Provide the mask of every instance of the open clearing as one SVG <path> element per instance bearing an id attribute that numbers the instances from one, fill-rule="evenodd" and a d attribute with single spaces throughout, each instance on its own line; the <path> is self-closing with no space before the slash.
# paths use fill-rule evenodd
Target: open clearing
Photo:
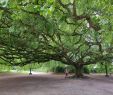
<path id="1" fill-rule="evenodd" d="M 107 78 L 101 75 L 100 76 L 96 75 L 90 75 L 91 78 L 85 79 L 64 79 L 64 75 L 60 75 L 44 74 L 40 74 L 30 75 L 12 74 L 0 74 L 0 95 L 113 95 L 113 77 L 111 77 Z"/>

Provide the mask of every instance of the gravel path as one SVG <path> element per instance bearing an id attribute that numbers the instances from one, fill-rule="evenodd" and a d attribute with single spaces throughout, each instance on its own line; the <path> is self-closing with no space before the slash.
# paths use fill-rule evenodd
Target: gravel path
<path id="1" fill-rule="evenodd" d="M 0 74 L 0 95 L 113 95 L 113 77 L 106 78 L 103 76 L 102 75 L 98 76 L 97 75 L 89 76 L 92 78 L 84 79 L 64 79 L 64 76 L 62 75 L 56 75 L 46 74 L 30 75 L 32 76 L 27 75 L 9 74 Z"/>

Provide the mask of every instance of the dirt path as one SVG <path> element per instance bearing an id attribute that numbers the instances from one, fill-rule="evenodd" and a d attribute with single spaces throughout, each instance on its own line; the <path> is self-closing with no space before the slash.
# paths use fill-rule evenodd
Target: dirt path
<path id="1" fill-rule="evenodd" d="M 107 78 L 106 78 L 103 76 L 99 76 L 95 75 L 91 76 L 93 78 L 85 79 L 64 79 L 64 76 L 62 75 L 52 75 L 48 74 L 36 75 L 27 76 L 29 75 L 6 74 L 7 75 L 2 74 L 2 76 L 0 73 L 0 95 L 113 95 L 113 77 Z"/>

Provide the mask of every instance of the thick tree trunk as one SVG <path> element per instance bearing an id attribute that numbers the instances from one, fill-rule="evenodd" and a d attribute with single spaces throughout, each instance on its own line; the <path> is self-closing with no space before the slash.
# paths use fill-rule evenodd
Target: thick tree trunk
<path id="1" fill-rule="evenodd" d="M 81 65 L 77 66 L 75 66 L 76 71 L 75 72 L 75 77 L 78 78 L 82 78 L 83 76 L 83 66 Z"/>

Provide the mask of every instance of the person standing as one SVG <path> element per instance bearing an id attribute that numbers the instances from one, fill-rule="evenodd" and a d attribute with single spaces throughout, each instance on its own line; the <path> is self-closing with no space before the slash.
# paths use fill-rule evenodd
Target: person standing
<path id="1" fill-rule="evenodd" d="M 69 72 L 68 67 L 67 69 L 67 64 L 65 67 L 65 78 L 68 78 Z"/>

